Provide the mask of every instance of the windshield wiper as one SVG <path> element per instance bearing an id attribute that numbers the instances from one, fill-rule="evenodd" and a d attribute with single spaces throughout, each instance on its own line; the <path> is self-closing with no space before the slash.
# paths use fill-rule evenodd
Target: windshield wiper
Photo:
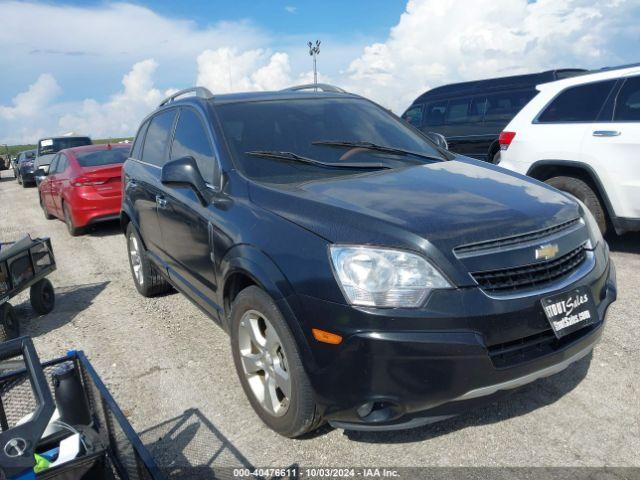
<path id="1" fill-rule="evenodd" d="M 380 145 L 371 142 L 363 141 L 343 141 L 335 140 L 337 141 L 328 140 L 324 141 L 316 141 L 310 142 L 314 145 L 322 145 L 352 148 L 361 148 L 375 151 L 399 154 L 405 156 L 409 155 L 432 160 L 443 161 L 444 158 L 437 156 L 403 149 L 399 148 Z"/>
<path id="2" fill-rule="evenodd" d="M 389 169 L 391 167 L 382 163 L 350 163 L 346 162 L 342 163 L 329 163 L 299 155 L 292 152 L 282 151 L 248 151 L 244 154 L 251 156 L 276 159 L 291 161 L 314 165 L 319 167 L 326 168 L 362 169 Z"/>

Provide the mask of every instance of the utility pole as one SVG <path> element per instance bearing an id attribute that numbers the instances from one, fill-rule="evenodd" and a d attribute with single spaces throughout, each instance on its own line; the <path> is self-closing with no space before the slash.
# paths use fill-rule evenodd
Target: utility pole
<path id="1" fill-rule="evenodd" d="M 317 92 L 317 56 L 320 52 L 320 47 L 321 41 L 316 39 L 315 44 L 310 41 L 308 43 L 309 50 L 309 54 L 313 57 L 314 81 L 314 85 L 316 85 L 315 89 Z"/>

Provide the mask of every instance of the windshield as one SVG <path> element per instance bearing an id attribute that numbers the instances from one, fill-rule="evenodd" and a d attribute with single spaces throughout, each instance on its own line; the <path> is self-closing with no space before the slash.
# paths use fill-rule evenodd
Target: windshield
<path id="1" fill-rule="evenodd" d="M 224 133 L 239 168 L 248 176 L 259 181 L 272 182 L 296 182 L 321 177 L 362 173 L 361 169 L 320 168 L 316 165 L 306 164 L 260 155 L 251 155 L 246 152 L 287 152 L 326 163 L 371 164 L 371 168 L 378 168 L 383 161 L 388 163 L 387 169 L 436 161 L 400 152 L 381 151 L 347 144 L 354 143 L 371 143 L 381 146 L 418 153 L 444 160 L 442 156 L 430 142 L 380 107 L 366 100 L 350 98 L 310 98 L 310 99 L 233 103 L 220 105 L 217 109 Z"/>
<path id="2" fill-rule="evenodd" d="M 91 145 L 93 141 L 88 137 L 60 137 L 56 138 L 40 139 L 38 146 L 38 151 L 39 155 L 55 153 L 63 149 L 87 145 Z"/>
<path id="3" fill-rule="evenodd" d="M 49 154 L 45 155 L 42 155 L 36 158 L 36 165 L 39 167 L 46 165 L 50 165 L 52 161 L 55 156 L 55 154 Z"/>
<path id="4" fill-rule="evenodd" d="M 110 150 L 103 150 L 76 154 L 77 161 L 81 167 L 95 167 L 116 164 L 123 164 L 127 158 L 129 152 L 129 148 L 115 148 Z"/>

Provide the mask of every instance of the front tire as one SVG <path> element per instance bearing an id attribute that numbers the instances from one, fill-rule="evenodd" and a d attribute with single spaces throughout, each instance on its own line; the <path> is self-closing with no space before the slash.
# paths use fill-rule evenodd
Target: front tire
<path id="1" fill-rule="evenodd" d="M 19 337 L 20 331 L 19 323 L 13 307 L 8 303 L 0 305 L 0 342 L 1 342 Z"/>
<path id="2" fill-rule="evenodd" d="M 145 297 L 151 297 L 168 292 L 173 287 L 160 275 L 147 257 L 145 248 L 133 224 L 129 223 L 126 230 L 127 245 L 130 267 L 135 286 L 139 293 Z"/>
<path id="3" fill-rule="evenodd" d="M 606 233 L 608 227 L 607 216 L 605 211 L 596 192 L 592 188 L 589 184 L 580 179 L 573 177 L 560 176 L 552 177 L 544 182 L 549 185 L 571 194 L 583 202 L 594 216 L 602 234 Z"/>
<path id="4" fill-rule="evenodd" d="M 267 426 L 283 436 L 292 438 L 300 436 L 317 428 L 322 420 L 319 414 L 310 382 L 302 364 L 298 346 L 287 324 L 275 303 L 268 294 L 258 287 L 252 286 L 240 291 L 233 303 L 231 313 L 231 343 L 235 367 L 244 391 L 256 413 Z"/>

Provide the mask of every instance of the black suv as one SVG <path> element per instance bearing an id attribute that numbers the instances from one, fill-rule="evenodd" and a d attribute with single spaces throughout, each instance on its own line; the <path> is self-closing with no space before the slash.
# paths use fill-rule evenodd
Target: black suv
<path id="1" fill-rule="evenodd" d="M 542 183 L 477 160 L 457 156 L 441 149 L 410 125 L 368 100 L 327 85 L 310 90 L 301 87 L 275 92 L 215 95 L 200 87 L 176 93 L 143 121 L 124 167 L 124 192 L 121 216 L 135 286 L 144 297 L 177 288 L 229 333 L 238 376 L 253 408 L 267 425 L 286 436 L 299 436 L 326 421 L 346 429 L 389 429 L 413 427 L 449 417 L 512 389 L 557 372 L 588 354 L 602 335 L 606 310 L 616 297 L 615 271 L 605 243 L 591 214 L 581 203 Z"/>
<path id="2" fill-rule="evenodd" d="M 536 94 L 536 85 L 581 74 L 587 71 L 580 69 L 562 69 L 529 74 L 488 79 L 445 85 L 430 90 L 419 96 L 405 112 L 402 117 L 417 128 L 427 133 L 436 133 L 444 136 L 451 151 L 481 160 L 497 163 L 500 147 L 498 140 L 500 133 L 512 119 Z"/>

